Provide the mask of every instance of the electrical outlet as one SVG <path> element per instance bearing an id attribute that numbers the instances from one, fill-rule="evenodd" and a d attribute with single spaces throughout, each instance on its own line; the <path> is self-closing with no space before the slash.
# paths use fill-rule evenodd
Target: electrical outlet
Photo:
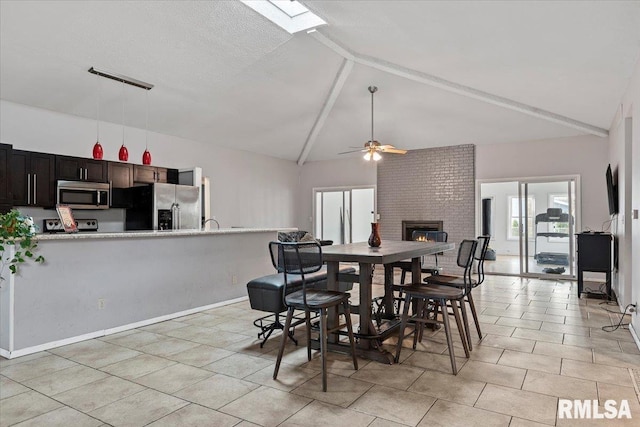
<path id="1" fill-rule="evenodd" d="M 232 275 L 231 280 L 232 278 L 232 285 L 236 285 L 238 283 L 238 279 L 236 275 Z"/>
<path id="2" fill-rule="evenodd" d="M 101 310 L 105 308 L 106 303 L 104 298 L 99 298 L 98 301 L 98 309 Z"/>

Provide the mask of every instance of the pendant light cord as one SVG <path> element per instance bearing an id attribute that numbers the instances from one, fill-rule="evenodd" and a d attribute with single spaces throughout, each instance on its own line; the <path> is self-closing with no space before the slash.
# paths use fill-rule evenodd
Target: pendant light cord
<path id="1" fill-rule="evenodd" d="M 100 108 L 99 110 L 100 100 L 100 80 L 98 75 L 96 75 L 97 94 L 96 101 L 96 113 L 97 137 L 96 142 L 99 142 L 100 138 L 99 136 L 100 132 L 99 118 Z"/>
<path id="2" fill-rule="evenodd" d="M 124 145 L 125 137 L 125 127 L 124 123 L 125 105 L 125 84 L 123 80 L 122 85 L 122 145 Z"/>
<path id="3" fill-rule="evenodd" d="M 146 92 L 146 108 L 145 127 L 145 150 L 148 150 L 148 125 L 149 109 L 148 90 L 144 92 Z"/>

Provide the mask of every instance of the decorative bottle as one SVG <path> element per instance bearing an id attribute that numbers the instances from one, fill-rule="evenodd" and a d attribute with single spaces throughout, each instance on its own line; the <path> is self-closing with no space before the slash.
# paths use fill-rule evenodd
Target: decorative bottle
<path id="1" fill-rule="evenodd" d="M 371 222 L 371 234 L 368 240 L 368 243 L 370 247 L 379 247 L 381 244 L 381 240 L 379 232 L 379 223 L 375 222 Z"/>

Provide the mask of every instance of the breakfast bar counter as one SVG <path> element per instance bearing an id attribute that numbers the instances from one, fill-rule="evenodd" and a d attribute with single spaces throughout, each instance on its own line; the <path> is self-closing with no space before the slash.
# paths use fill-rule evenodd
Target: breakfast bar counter
<path id="1" fill-rule="evenodd" d="M 182 316 L 246 297 L 246 282 L 273 272 L 268 252 L 268 242 L 276 240 L 278 231 L 291 231 L 291 228 L 232 228 L 217 230 L 138 231 L 115 233 L 84 233 L 39 235 L 37 254 L 45 257 L 45 264 L 25 263 L 16 275 L 6 274 L 0 286 L 0 355 L 10 358 Z"/>

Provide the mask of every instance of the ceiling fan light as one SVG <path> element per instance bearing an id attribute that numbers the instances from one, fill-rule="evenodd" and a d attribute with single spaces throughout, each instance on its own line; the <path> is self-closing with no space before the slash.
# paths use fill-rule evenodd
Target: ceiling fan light
<path id="1" fill-rule="evenodd" d="M 363 155 L 365 156 L 363 156 L 366 161 L 370 161 L 372 157 L 372 155 L 370 151 L 368 151 Z"/>
<path id="2" fill-rule="evenodd" d="M 372 159 L 375 161 L 377 161 L 381 160 L 382 157 L 381 154 L 376 151 L 374 151 L 372 155 Z"/>

